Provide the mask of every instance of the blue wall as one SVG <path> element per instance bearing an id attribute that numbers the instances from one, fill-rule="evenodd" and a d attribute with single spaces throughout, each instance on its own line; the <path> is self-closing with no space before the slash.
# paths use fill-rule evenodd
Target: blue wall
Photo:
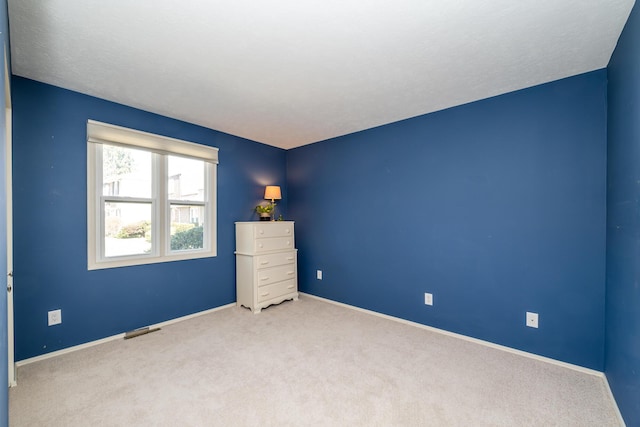
<path id="1" fill-rule="evenodd" d="M 235 302 L 234 222 L 257 219 L 252 208 L 263 199 L 264 184 L 285 185 L 285 151 L 215 131 L 14 76 L 12 82 L 14 125 L 14 196 L 16 361 L 120 333 L 140 327 Z M 102 270 L 87 271 L 86 170 L 86 119 L 95 120 L 218 147 L 220 160 L 218 168 L 218 257 Z M 47 310 L 62 309 L 62 325 L 47 327 Z M 278 207 L 286 215 L 286 197 Z"/>
<path id="2" fill-rule="evenodd" d="M 608 68 L 609 83 L 608 102 L 608 143 L 607 240 L 607 268 L 605 373 L 627 425 L 640 426 L 640 216 L 640 9 L 636 4 L 617 45 Z"/>
<path id="3" fill-rule="evenodd" d="M 602 70 L 287 151 L 289 212 L 297 222 L 300 290 L 312 294 L 598 370 L 603 370 L 606 197 L 606 70 Z M 540 329 L 525 328 L 525 311 L 539 312 Z M 424 291 L 434 294 L 434 307 L 424 306 Z M 315 280 L 315 269 L 324 271 L 324 281 Z"/>

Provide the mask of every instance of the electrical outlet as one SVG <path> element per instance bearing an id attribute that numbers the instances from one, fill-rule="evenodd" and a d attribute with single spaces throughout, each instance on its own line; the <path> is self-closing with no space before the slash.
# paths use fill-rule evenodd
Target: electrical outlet
<path id="1" fill-rule="evenodd" d="M 538 328 L 538 313 L 528 312 L 526 312 L 526 326 L 534 328 Z"/>
<path id="2" fill-rule="evenodd" d="M 424 296 L 424 301 L 425 305 L 433 305 L 433 295 L 430 293 L 425 293 Z"/>
<path id="3" fill-rule="evenodd" d="M 62 323 L 61 313 L 61 309 L 50 311 L 48 313 L 48 326 L 56 325 Z"/>
<path id="4" fill-rule="evenodd" d="M 322 270 L 317 270 L 317 280 L 323 280 L 323 275 Z"/>

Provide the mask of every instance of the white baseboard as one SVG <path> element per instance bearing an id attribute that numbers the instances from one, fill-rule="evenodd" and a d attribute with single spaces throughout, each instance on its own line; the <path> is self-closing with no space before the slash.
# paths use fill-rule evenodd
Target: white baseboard
<path id="1" fill-rule="evenodd" d="M 392 316 L 365 309 L 309 294 L 300 292 L 300 295 L 358 311 L 401 323 L 460 339 L 522 356 L 567 368 L 584 373 L 604 378 L 605 377 L 603 372 L 546 357 L 520 350 L 486 341 L 422 324 Z"/>
<path id="2" fill-rule="evenodd" d="M 73 352 L 115 340 L 124 338 L 125 333 L 122 333 L 101 339 L 74 346 L 26 359 L 20 360 L 15 363 L 16 368 L 33 363 Z M 161 328 L 171 324 L 187 320 L 196 317 L 212 313 L 224 309 L 236 306 L 236 302 L 180 317 L 148 326 L 150 329 L 157 328 Z"/>

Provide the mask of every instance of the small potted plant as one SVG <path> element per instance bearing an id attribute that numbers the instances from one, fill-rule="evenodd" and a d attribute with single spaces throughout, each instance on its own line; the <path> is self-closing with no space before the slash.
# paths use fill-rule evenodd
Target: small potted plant
<path id="1" fill-rule="evenodd" d="M 269 203 L 270 204 L 262 205 L 258 205 L 255 207 L 255 211 L 259 214 L 261 222 L 262 221 L 269 221 L 274 210 L 275 206 L 275 204 Z"/>

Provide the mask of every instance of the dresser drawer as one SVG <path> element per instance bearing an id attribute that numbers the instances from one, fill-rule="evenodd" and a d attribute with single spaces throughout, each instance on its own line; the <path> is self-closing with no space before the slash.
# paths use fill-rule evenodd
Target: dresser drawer
<path id="1" fill-rule="evenodd" d="M 266 255 L 261 255 L 256 257 L 256 268 L 261 269 L 268 268 L 288 264 L 294 264 L 296 261 L 296 255 L 295 251 L 289 251 L 287 252 L 282 252 Z"/>
<path id="2" fill-rule="evenodd" d="M 254 253 L 260 253 L 279 250 L 293 249 L 294 245 L 293 237 L 278 237 L 276 238 L 272 238 L 256 239 L 255 242 Z"/>
<path id="3" fill-rule="evenodd" d="M 295 264 L 290 264 L 263 270 L 260 270 L 257 275 L 257 283 L 259 287 L 267 285 L 284 280 L 296 278 L 296 268 Z"/>
<path id="4" fill-rule="evenodd" d="M 256 239 L 275 237 L 293 237 L 293 224 L 289 222 L 269 222 L 266 224 L 258 224 L 254 225 L 255 235 Z"/>
<path id="5" fill-rule="evenodd" d="M 287 294 L 296 292 L 297 288 L 295 279 L 291 279 L 293 280 L 289 280 L 258 288 L 257 293 L 258 293 L 257 298 L 258 302 L 269 300 Z"/>

